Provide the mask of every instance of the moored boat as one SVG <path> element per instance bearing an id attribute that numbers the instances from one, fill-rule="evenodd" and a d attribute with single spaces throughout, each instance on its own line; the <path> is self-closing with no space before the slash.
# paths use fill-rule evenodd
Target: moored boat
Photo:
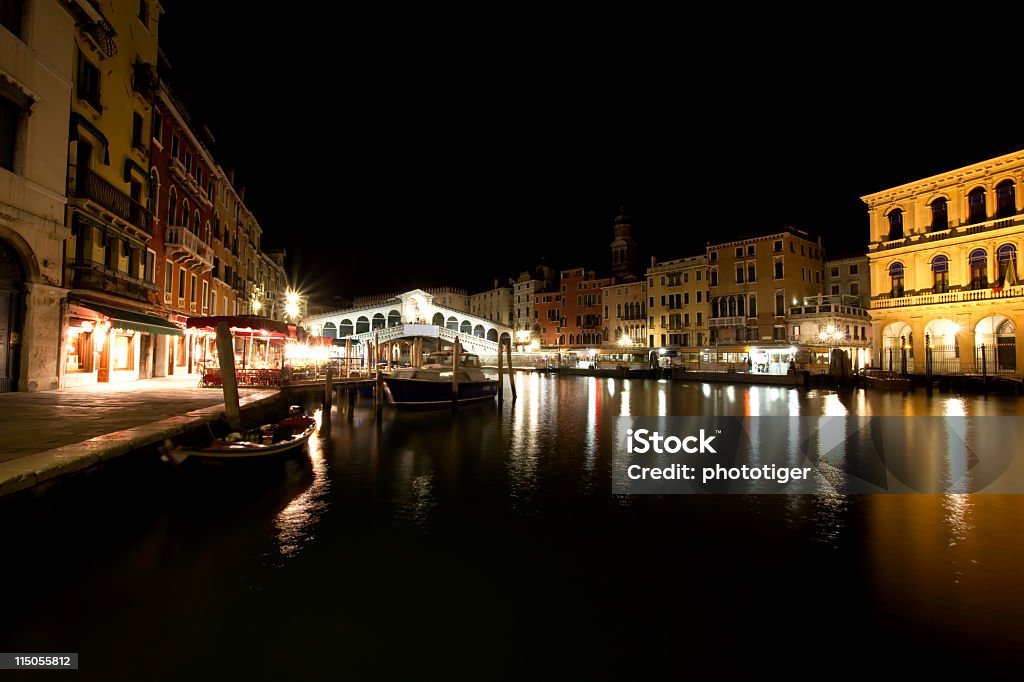
<path id="1" fill-rule="evenodd" d="M 222 438 L 218 438 L 196 445 L 179 445 L 166 450 L 164 455 L 178 463 L 191 457 L 222 460 L 265 459 L 289 456 L 303 450 L 316 428 L 315 420 L 302 412 L 298 406 L 291 406 L 288 417 L 274 424 L 269 424 L 244 432 L 233 432 Z"/>
<path id="2" fill-rule="evenodd" d="M 390 375 L 382 377 L 385 395 L 391 404 L 402 407 L 437 407 L 453 404 L 452 350 L 428 353 L 423 367 L 396 368 Z M 479 402 L 494 398 L 497 394 L 498 380 L 489 378 L 483 373 L 477 354 L 461 352 L 457 370 L 457 398 L 458 404 Z"/>

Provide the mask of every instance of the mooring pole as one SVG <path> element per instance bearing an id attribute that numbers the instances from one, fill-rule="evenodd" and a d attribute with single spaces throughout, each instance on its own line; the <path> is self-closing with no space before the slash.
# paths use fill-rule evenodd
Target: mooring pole
<path id="1" fill-rule="evenodd" d="M 458 400 L 458 369 L 460 349 L 460 344 L 459 339 L 456 335 L 453 346 L 452 363 L 452 408 L 453 410 L 457 408 Z"/>
<path id="2" fill-rule="evenodd" d="M 497 363 L 498 371 L 497 397 L 499 406 L 502 404 L 504 391 L 503 386 L 503 376 L 504 372 L 503 361 L 503 356 L 504 346 L 503 342 L 499 340 L 498 345 Z"/>
<path id="3" fill-rule="evenodd" d="M 239 399 L 235 370 L 233 345 L 231 333 L 227 321 L 222 320 L 217 323 L 216 330 L 216 340 L 222 381 L 226 419 L 231 429 L 235 431 L 241 431 L 241 423 Z"/>
<path id="4" fill-rule="evenodd" d="M 506 346 L 509 386 L 511 391 L 513 404 L 517 399 L 516 386 L 515 386 L 512 368 L 512 350 L 511 339 Z"/>

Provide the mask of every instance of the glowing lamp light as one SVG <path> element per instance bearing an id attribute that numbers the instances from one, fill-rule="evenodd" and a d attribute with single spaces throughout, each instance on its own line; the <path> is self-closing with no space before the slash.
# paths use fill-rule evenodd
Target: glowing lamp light
<path id="1" fill-rule="evenodd" d="M 631 339 L 627 335 L 623 335 L 618 342 L 619 345 L 624 347 L 632 345 Z"/>
<path id="2" fill-rule="evenodd" d="M 251 306 L 254 313 L 259 313 L 262 308 L 262 303 L 260 300 L 253 298 Z"/>

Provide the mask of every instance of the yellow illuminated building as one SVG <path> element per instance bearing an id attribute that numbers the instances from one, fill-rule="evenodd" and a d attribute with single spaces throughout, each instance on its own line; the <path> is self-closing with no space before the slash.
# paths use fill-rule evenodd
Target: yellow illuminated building
<path id="1" fill-rule="evenodd" d="M 706 344 L 708 337 L 708 320 L 710 311 L 709 296 L 709 270 L 707 256 L 701 255 L 658 263 L 654 258 L 646 273 L 647 288 L 647 327 L 646 342 L 649 348 L 696 348 Z"/>
<path id="2" fill-rule="evenodd" d="M 876 360 L 883 368 L 916 373 L 991 373 L 1020 374 L 1024 359 L 1017 337 L 1024 322 L 1024 288 L 1020 284 L 1018 253 L 1024 246 L 1024 200 L 1021 196 L 1024 179 L 1024 149 L 861 197 L 868 209 L 870 232 L 871 316 L 873 320 Z"/>

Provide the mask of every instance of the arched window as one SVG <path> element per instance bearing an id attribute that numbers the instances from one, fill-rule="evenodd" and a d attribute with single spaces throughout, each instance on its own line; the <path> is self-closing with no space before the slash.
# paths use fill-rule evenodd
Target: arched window
<path id="1" fill-rule="evenodd" d="M 977 187 L 968 194 L 968 210 L 969 214 L 968 219 L 969 224 L 979 223 L 987 220 L 986 198 L 985 189 L 981 187 Z"/>
<path id="2" fill-rule="evenodd" d="M 1012 180 L 1007 179 L 999 183 L 996 187 L 996 218 L 1002 218 L 1011 216 L 1016 213 L 1015 196 L 1015 186 Z"/>
<path id="3" fill-rule="evenodd" d="M 433 315 L 432 324 L 440 327 L 444 326 L 445 322 L 443 314 L 438 312 Z"/>
<path id="4" fill-rule="evenodd" d="M 468 335 L 472 334 L 472 324 L 468 320 L 464 320 L 461 324 L 459 330 L 461 335 L 462 334 Z"/>
<path id="5" fill-rule="evenodd" d="M 347 319 L 343 319 L 339 324 L 339 338 L 353 335 L 353 325 L 351 321 Z"/>
<path id="6" fill-rule="evenodd" d="M 903 214 L 902 210 L 897 208 L 892 210 L 887 216 L 889 227 L 888 240 L 902 239 L 904 237 Z"/>
<path id="7" fill-rule="evenodd" d="M 931 262 L 931 267 L 933 275 L 933 293 L 944 293 L 948 291 L 948 260 L 946 256 L 940 255 L 934 257 Z"/>
<path id="8" fill-rule="evenodd" d="M 211 238 L 211 225 L 209 221 L 207 221 L 204 227 L 203 241 L 210 244 Z"/>
<path id="9" fill-rule="evenodd" d="M 195 233 L 198 234 L 200 230 L 201 220 L 199 210 L 195 210 L 193 217 L 192 228 Z"/>
<path id="10" fill-rule="evenodd" d="M 335 323 L 331 322 L 326 322 L 323 326 L 322 336 L 326 338 L 337 338 L 337 329 Z"/>
<path id="11" fill-rule="evenodd" d="M 387 322 L 387 326 L 397 326 L 401 324 L 401 317 L 399 311 L 393 310 L 389 312 Z"/>
<path id="12" fill-rule="evenodd" d="M 948 229 L 948 204 L 945 198 L 940 197 L 936 199 L 930 204 L 931 214 L 931 220 L 930 231 L 936 231 Z"/>
<path id="13" fill-rule="evenodd" d="M 187 198 L 182 200 L 182 209 L 179 215 L 179 224 L 188 229 L 189 212 L 190 206 Z"/>
<path id="14" fill-rule="evenodd" d="M 745 298 L 741 296 L 737 301 L 737 315 L 741 317 L 745 316 L 744 309 L 745 305 L 744 304 Z"/>
<path id="15" fill-rule="evenodd" d="M 756 306 L 756 295 L 750 294 L 748 301 L 748 317 L 756 317 L 757 313 Z"/>
<path id="16" fill-rule="evenodd" d="M 969 264 L 971 281 L 970 286 L 971 289 L 982 289 L 988 287 L 987 270 L 987 254 L 984 249 L 976 249 L 969 254 Z"/>
<path id="17" fill-rule="evenodd" d="M 372 319 L 371 328 L 373 330 L 383 329 L 386 325 L 385 318 L 382 313 L 375 313 Z"/>
<path id="18" fill-rule="evenodd" d="M 361 316 L 357 318 L 356 325 L 356 333 L 359 334 L 364 333 L 370 331 L 370 323 L 367 317 Z"/>
<path id="19" fill-rule="evenodd" d="M 151 169 L 149 188 L 149 202 L 148 207 L 151 212 L 155 213 L 157 209 L 157 202 L 159 183 L 159 176 L 157 168 Z"/>
<path id="20" fill-rule="evenodd" d="M 454 331 L 458 331 L 459 327 L 458 320 L 453 315 L 447 319 L 446 328 Z"/>
<path id="21" fill-rule="evenodd" d="M 904 267 L 902 263 L 897 262 L 890 265 L 889 270 L 889 275 L 891 279 L 891 286 L 890 297 L 895 298 L 902 296 L 904 291 Z"/>
<path id="22" fill-rule="evenodd" d="M 1012 244 L 1004 244 L 997 249 L 997 254 L 998 276 L 1000 282 L 1006 285 L 1017 284 L 1016 247 Z M 1011 281 L 1007 281 L 1008 272 L 1009 276 Z"/>
<path id="23" fill-rule="evenodd" d="M 176 225 L 177 205 L 177 194 L 175 188 L 171 187 L 169 191 L 169 200 L 167 218 L 168 225 Z"/>

